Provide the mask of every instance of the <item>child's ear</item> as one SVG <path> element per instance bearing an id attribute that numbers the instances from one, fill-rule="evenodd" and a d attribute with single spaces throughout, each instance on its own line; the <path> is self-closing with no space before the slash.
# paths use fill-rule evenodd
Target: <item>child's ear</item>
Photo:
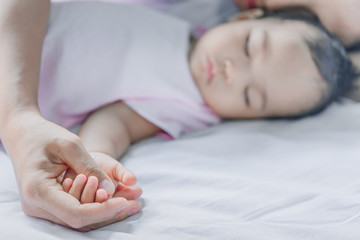
<path id="1" fill-rule="evenodd" d="M 263 17 L 264 15 L 265 14 L 263 9 L 259 8 L 254 8 L 256 9 L 253 9 L 242 11 L 228 18 L 228 22 L 232 22 L 242 20 L 257 19 Z"/>

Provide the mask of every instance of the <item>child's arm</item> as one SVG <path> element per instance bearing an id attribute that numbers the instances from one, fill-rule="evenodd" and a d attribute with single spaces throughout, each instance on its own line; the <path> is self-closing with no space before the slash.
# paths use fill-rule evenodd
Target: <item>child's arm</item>
<path id="1" fill-rule="evenodd" d="M 79 135 L 85 146 L 100 168 L 104 170 L 113 181 L 117 181 L 122 183 L 117 188 L 114 197 L 125 197 L 129 200 L 138 198 L 141 194 L 141 189 L 136 187 L 128 188 L 128 186 L 133 186 L 136 182 L 137 177 L 115 160 L 121 156 L 132 143 L 153 135 L 160 129 L 143 118 L 121 101 L 105 106 L 93 112 L 86 120 L 79 131 Z M 68 169 L 64 177 L 62 184 L 64 191 L 68 193 L 77 199 L 82 203 L 102 202 L 108 199 L 108 196 L 103 189 L 98 189 L 98 182 L 96 177 L 87 178 L 82 174 L 77 175 L 72 169 Z"/>
<path id="2" fill-rule="evenodd" d="M 159 128 L 154 125 L 143 118 L 122 102 L 117 102 L 105 106 L 95 111 L 86 119 L 79 132 L 79 136 L 82 140 L 86 149 L 100 168 L 114 181 L 121 182 L 117 187 L 114 197 L 124 197 L 128 200 L 136 200 L 141 194 L 141 189 L 136 187 L 128 188 L 136 183 L 136 176 L 114 159 L 121 157 L 129 146 L 132 143 L 151 136 L 158 132 Z M 108 199 L 108 196 L 102 188 L 98 189 L 98 182 L 96 177 L 92 177 L 87 179 L 85 175 L 76 173 L 73 169 L 68 169 L 63 179 L 62 184 L 63 190 L 74 197 L 82 203 L 102 202 Z"/>
<path id="3" fill-rule="evenodd" d="M 99 152 L 104 153 L 116 159 L 122 156 L 129 146 L 130 144 L 145 138 L 152 136 L 159 131 L 159 128 L 143 118 L 134 111 L 123 102 L 117 102 L 106 106 L 105 106 L 97 110 L 90 115 L 82 126 L 79 132 L 79 135 L 83 142 L 86 148 L 90 152 Z"/>

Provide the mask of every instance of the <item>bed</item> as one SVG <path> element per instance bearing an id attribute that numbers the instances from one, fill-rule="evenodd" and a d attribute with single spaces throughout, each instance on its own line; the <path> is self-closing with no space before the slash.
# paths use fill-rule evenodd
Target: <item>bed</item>
<path id="1" fill-rule="evenodd" d="M 186 135 L 175 141 L 167 141 L 160 138 L 152 138 L 135 144 L 120 161 L 138 176 L 138 185 L 143 188 L 144 192 L 140 200 L 144 209 L 138 214 L 120 222 L 86 233 L 77 232 L 44 220 L 28 217 L 22 212 L 11 162 L 4 151 L 0 151 L 0 239 L 45 239 L 49 240 L 68 239 L 80 240 L 97 239 L 141 240 L 146 239 L 195 239 L 258 240 L 256 239 L 296 240 L 300 239 L 345 240 L 360 239 L 360 105 L 346 99 L 342 104 L 334 104 L 321 115 L 296 121 L 269 121 L 263 120 L 226 122 L 220 125 Z M 201 5 L 213 15 L 225 1 L 193 0 L 180 3 L 170 11 L 182 17 L 192 13 Z M 207 21 L 198 16 L 191 21 L 209 26 L 215 23 L 214 19 Z M 235 10 L 228 4 L 224 15 L 217 15 L 216 22 Z"/>

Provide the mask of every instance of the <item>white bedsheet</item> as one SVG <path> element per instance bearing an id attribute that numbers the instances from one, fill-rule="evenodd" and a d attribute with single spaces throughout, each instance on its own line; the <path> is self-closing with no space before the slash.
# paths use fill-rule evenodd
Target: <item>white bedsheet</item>
<path id="1" fill-rule="evenodd" d="M 255 240 L 259 239 L 290 240 L 306 239 L 329 240 L 360 240 L 360 105 L 349 102 L 343 106 L 335 105 L 321 115 L 295 122 L 289 121 L 252 121 L 230 122 L 188 135 L 176 141 L 164 141 L 153 138 L 134 145 L 121 161 L 138 176 L 138 184 L 144 191 L 141 201 L 143 205 L 142 212 L 121 222 L 87 233 L 76 232 L 44 220 L 27 217 L 21 210 L 14 174 L 10 161 L 4 153 L 0 152 L 0 239 L 44 239 L 48 240 L 63 239 L 79 240 L 102 239 L 140 240 L 148 239 L 165 240 L 209 239 L 224 240 Z M 191 15 L 193 22 L 204 21 L 204 25 L 213 25 L 213 19 L 205 19 L 206 10 L 210 15 L 216 13 L 221 0 L 187 0 L 173 9 L 174 13 L 182 16 Z"/>
<path id="2" fill-rule="evenodd" d="M 360 105 L 351 103 L 342 106 L 335 105 L 322 115 L 295 122 L 289 121 L 256 121 L 230 122 L 189 135 L 175 141 L 164 141 L 157 139 L 149 139 L 133 146 L 122 161 L 126 166 L 136 173 L 139 179 L 138 184 L 144 191 L 142 198 L 143 209 L 141 213 L 126 220 L 88 233 L 79 233 L 46 221 L 27 217 L 21 211 L 15 180 L 10 161 L 5 154 L 0 153 L 0 239 L 33 239 L 119 239 L 123 240 L 164 239 L 262 239 L 293 240 L 302 239 L 341 240 L 360 239 Z"/>

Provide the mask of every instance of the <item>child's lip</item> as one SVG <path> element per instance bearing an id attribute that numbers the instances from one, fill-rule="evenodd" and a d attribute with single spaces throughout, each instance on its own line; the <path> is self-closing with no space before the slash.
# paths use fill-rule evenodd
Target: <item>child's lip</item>
<path id="1" fill-rule="evenodd" d="M 207 63 L 207 83 L 210 84 L 214 78 L 215 76 L 214 72 L 214 68 L 212 63 L 208 58 Z"/>

